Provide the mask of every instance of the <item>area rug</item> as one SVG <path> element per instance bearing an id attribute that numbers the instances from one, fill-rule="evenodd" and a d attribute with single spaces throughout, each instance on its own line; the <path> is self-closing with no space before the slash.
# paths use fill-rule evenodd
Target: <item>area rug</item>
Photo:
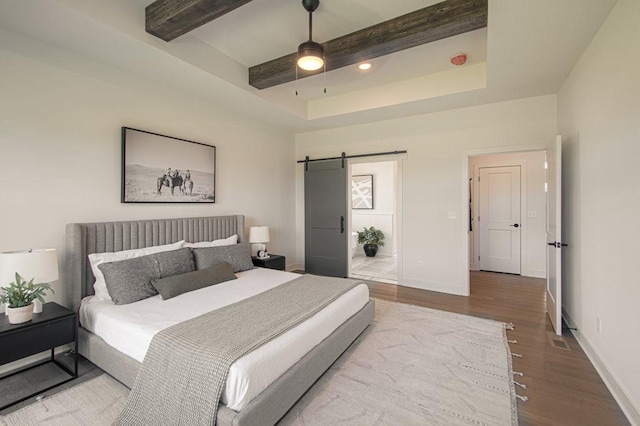
<path id="1" fill-rule="evenodd" d="M 0 425 L 9 426 L 39 425 L 62 426 L 111 425 L 123 409 L 129 393 L 128 389 L 107 374 L 103 374 L 97 377 L 49 397 L 45 397 L 34 403 L 12 413 L 0 419 Z"/>
<path id="2" fill-rule="evenodd" d="M 516 392 L 512 380 L 511 357 L 505 333 L 507 325 L 499 322 L 409 305 L 376 300 L 376 318 L 374 322 L 304 396 L 281 421 L 280 425 L 432 425 L 517 425 Z M 107 425 L 112 423 L 124 406 L 129 390 L 105 374 L 10 414 L 0 421 L 4 425 Z"/>
<path id="3" fill-rule="evenodd" d="M 281 421 L 282 425 L 512 425 L 518 424 L 516 399 L 512 376 L 511 355 L 506 336 L 507 324 L 499 322 L 409 305 L 376 300 L 376 320 L 343 355 L 316 383 Z"/>

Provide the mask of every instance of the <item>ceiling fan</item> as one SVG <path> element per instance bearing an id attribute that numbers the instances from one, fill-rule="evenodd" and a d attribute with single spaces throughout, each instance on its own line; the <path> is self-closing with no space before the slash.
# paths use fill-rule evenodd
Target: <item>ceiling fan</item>
<path id="1" fill-rule="evenodd" d="M 303 70 L 301 78 L 317 74 L 322 67 L 325 72 L 361 62 L 363 58 L 368 59 L 382 56 L 478 29 L 487 27 L 488 17 L 488 0 L 444 0 L 418 10 L 324 42 L 326 49 L 330 52 L 331 60 L 327 62 L 323 46 L 312 40 L 312 13 L 319 7 L 319 0 L 302 0 L 303 7 L 309 12 L 309 40 L 298 47 L 298 51 L 266 62 L 249 67 L 249 84 L 258 89 L 264 89 L 296 80 L 298 76 L 298 70 Z M 247 0 L 157 0 L 146 7 L 146 31 L 165 41 L 170 41 L 253 1 Z M 315 68 L 304 68 L 307 61 Z"/>
<path id="2" fill-rule="evenodd" d="M 318 8 L 320 1 L 318 0 L 302 0 L 302 5 L 309 13 L 309 40 L 303 43 L 298 46 L 298 51 L 297 66 L 306 71 L 314 71 L 324 67 L 324 49 L 320 44 L 312 40 L 312 16 L 314 11 Z"/>

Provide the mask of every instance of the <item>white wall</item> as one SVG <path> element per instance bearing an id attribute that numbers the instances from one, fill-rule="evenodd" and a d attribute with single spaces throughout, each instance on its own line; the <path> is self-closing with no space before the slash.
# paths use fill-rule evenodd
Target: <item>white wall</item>
<path id="1" fill-rule="evenodd" d="M 546 151 L 528 152 L 470 157 L 470 173 L 473 178 L 474 204 L 474 230 L 470 246 L 470 263 L 471 269 L 478 270 L 477 259 L 479 254 L 479 237 L 479 225 L 477 219 L 479 208 L 479 192 L 478 179 L 479 167 L 521 166 L 521 199 L 522 203 L 521 214 L 521 275 L 542 278 L 546 278 L 546 217 L 545 166 Z M 531 212 L 536 217 L 529 217 Z"/>
<path id="2" fill-rule="evenodd" d="M 351 171 L 352 175 L 373 175 L 373 209 L 353 209 L 351 226 L 353 231 L 362 231 L 363 227 L 368 227 L 373 226 L 377 229 L 380 229 L 385 234 L 384 246 L 379 248 L 378 255 L 390 256 L 394 254 L 394 245 L 395 235 L 393 231 L 394 222 L 396 193 L 395 162 L 383 161 L 384 162 L 366 163 L 359 163 L 351 165 Z M 363 246 L 358 244 L 358 251 L 363 253 Z"/>
<path id="3" fill-rule="evenodd" d="M 566 317 L 577 329 L 578 339 L 632 421 L 640 425 L 640 308 L 640 283 L 637 266 L 640 235 L 640 170 L 637 165 L 640 160 L 640 59 L 637 54 L 640 50 L 640 3 L 636 0 L 619 0 L 606 21 L 562 87 L 558 95 L 559 129 L 564 138 L 563 183 L 564 198 L 563 241 L 570 245 L 563 251 L 563 298 Z M 598 317 L 602 324 L 600 334 L 596 327 Z"/>
<path id="4" fill-rule="evenodd" d="M 246 214 L 248 226 L 259 223 L 270 226 L 272 239 L 268 248 L 293 260 L 295 243 L 294 236 L 294 146 L 293 135 L 244 119 L 196 99 L 153 84 L 151 80 L 139 81 L 134 77 L 14 34 L 0 45 L 0 166 L 5 182 L 0 188 L 0 251 L 45 247 L 58 248 L 60 266 L 64 265 L 64 235 L 66 223 L 79 222 L 237 214 Z M 124 125 L 217 146 L 216 204 L 120 204 L 121 150 L 120 128 Z M 65 302 L 64 274 L 57 285 L 59 289 L 51 300 Z"/>
<path id="5" fill-rule="evenodd" d="M 408 149 L 408 159 L 403 161 L 401 178 L 403 200 L 401 224 L 402 244 L 399 251 L 403 257 L 399 262 L 402 267 L 400 284 L 456 294 L 466 294 L 468 271 L 464 271 L 469 256 L 460 237 L 467 225 L 464 219 L 463 190 L 468 184 L 462 181 L 468 153 L 474 150 L 518 146 L 524 148 L 548 145 L 556 138 L 556 97 L 552 95 L 391 120 L 368 124 L 300 134 L 296 135 L 296 158 L 301 159 L 308 155 L 313 158 L 339 155 L 344 150 L 348 155 Z M 300 164 L 296 169 L 297 263 L 304 264 L 304 219 L 303 168 Z M 456 212 L 457 220 L 449 220 L 447 212 Z"/>

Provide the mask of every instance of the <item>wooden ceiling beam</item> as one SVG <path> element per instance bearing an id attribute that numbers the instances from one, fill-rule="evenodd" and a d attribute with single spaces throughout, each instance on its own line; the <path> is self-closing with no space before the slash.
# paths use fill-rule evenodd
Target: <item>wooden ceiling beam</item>
<path id="1" fill-rule="evenodd" d="M 488 0 L 448 0 L 323 43 L 327 71 L 336 69 L 424 44 L 486 27 L 488 14 Z M 259 90 L 293 81 L 296 77 L 296 52 L 249 68 L 249 84 Z M 321 73 L 322 70 L 310 72 L 298 70 L 298 79 Z"/>
<path id="2" fill-rule="evenodd" d="M 157 0 L 146 7 L 146 31 L 151 34 L 168 42 L 197 28 L 251 1 L 252 0 Z"/>

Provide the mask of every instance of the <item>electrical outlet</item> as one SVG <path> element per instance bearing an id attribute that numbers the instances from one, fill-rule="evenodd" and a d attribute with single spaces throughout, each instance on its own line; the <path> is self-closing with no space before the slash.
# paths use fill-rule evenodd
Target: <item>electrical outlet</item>
<path id="1" fill-rule="evenodd" d="M 601 318 L 599 317 L 597 317 L 596 322 L 596 329 L 598 334 L 602 333 L 601 332 Z"/>
<path id="2" fill-rule="evenodd" d="M 454 220 L 458 217 L 457 216 L 456 212 L 449 212 L 448 215 L 448 219 L 453 220 Z"/>
<path id="3" fill-rule="evenodd" d="M 423 269 L 424 263 L 423 265 L 423 261 L 419 260 L 421 261 L 417 261 L 417 268 L 419 269 Z"/>

